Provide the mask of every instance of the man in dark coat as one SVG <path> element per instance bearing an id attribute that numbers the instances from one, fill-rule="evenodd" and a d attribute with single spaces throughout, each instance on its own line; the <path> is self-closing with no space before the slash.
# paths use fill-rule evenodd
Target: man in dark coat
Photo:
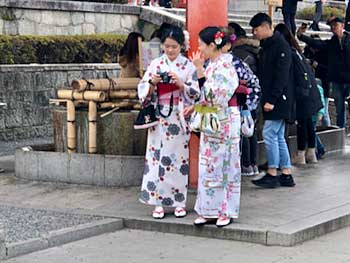
<path id="1" fill-rule="evenodd" d="M 344 30 L 344 21 L 340 18 L 337 17 L 330 21 L 331 29 L 334 35 L 331 39 L 327 40 L 314 39 L 303 34 L 305 32 L 303 28 L 299 28 L 297 33 L 299 40 L 316 49 L 327 52 L 328 56 L 328 77 L 335 101 L 336 106 L 337 126 L 344 128 L 346 124 L 345 121 L 345 100 L 349 97 L 350 91 L 350 34 Z"/>
<path id="2" fill-rule="evenodd" d="M 299 0 L 283 0 L 282 12 L 283 16 L 284 22 L 289 29 L 292 33 L 294 36 L 296 31 L 295 17 L 297 9 L 297 4 Z"/>
<path id="3" fill-rule="evenodd" d="M 262 92 L 261 104 L 263 108 L 264 123 L 263 132 L 263 138 L 265 143 L 266 155 L 268 162 L 268 169 L 266 175 L 260 179 L 251 181 L 256 185 L 267 188 L 274 188 L 279 185 L 291 187 L 295 185 L 291 172 L 291 164 L 289 152 L 284 136 L 285 130 L 285 120 L 290 117 L 290 107 L 289 98 L 290 90 L 294 87 L 290 87 L 290 72 L 292 60 L 291 55 L 291 49 L 289 45 L 279 33 L 273 33 L 271 17 L 264 13 L 258 13 L 250 20 L 250 25 L 253 29 L 253 33 L 254 37 L 261 41 L 261 50 L 259 54 L 258 71 L 258 76 L 260 81 Z M 277 174 L 277 168 L 281 168 L 282 172 L 278 181 Z"/>

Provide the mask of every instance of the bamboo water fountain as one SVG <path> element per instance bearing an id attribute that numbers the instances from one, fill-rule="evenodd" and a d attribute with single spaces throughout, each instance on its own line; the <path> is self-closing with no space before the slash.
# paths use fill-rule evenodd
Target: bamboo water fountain
<path id="1" fill-rule="evenodd" d="M 97 153 L 97 138 L 98 134 L 97 125 L 98 120 L 107 116 L 118 110 L 133 110 L 141 109 L 137 99 L 137 94 L 136 87 L 140 80 L 139 78 L 118 78 L 106 79 L 92 79 L 88 80 L 84 79 L 76 79 L 72 81 L 70 88 L 59 89 L 57 92 L 57 99 L 51 99 L 49 102 L 57 105 L 65 105 L 67 110 L 67 149 L 68 153 L 73 153 L 77 152 L 77 142 L 76 135 L 77 131 L 76 126 L 76 108 L 83 109 L 88 109 L 88 153 L 92 154 Z"/>

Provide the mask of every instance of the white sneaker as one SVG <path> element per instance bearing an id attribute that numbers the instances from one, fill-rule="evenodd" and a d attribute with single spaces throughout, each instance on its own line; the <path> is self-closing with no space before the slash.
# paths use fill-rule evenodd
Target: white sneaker
<path id="1" fill-rule="evenodd" d="M 156 219 L 160 219 L 164 218 L 165 215 L 163 207 L 159 206 L 156 206 L 154 211 L 152 213 L 152 217 Z"/>
<path id="2" fill-rule="evenodd" d="M 179 218 L 184 217 L 188 214 L 187 213 L 185 209 L 181 207 L 176 207 L 175 211 L 174 212 L 175 217 Z"/>

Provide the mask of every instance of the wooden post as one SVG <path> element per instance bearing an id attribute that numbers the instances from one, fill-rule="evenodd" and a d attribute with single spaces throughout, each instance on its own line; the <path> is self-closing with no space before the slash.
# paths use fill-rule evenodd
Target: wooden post
<path id="1" fill-rule="evenodd" d="M 75 116 L 75 106 L 72 100 L 68 100 L 66 101 L 67 107 L 67 143 L 68 153 L 75 153 L 76 151 L 76 135 Z"/>
<path id="2" fill-rule="evenodd" d="M 88 113 L 89 127 L 89 135 L 88 142 L 89 140 L 88 148 L 89 150 L 87 151 L 91 154 L 93 154 L 97 152 L 97 129 L 96 125 L 97 117 L 97 106 L 96 102 L 92 101 L 89 101 L 89 109 Z"/>
<path id="3" fill-rule="evenodd" d="M 228 0 L 212 1 L 214 0 L 190 0 L 186 2 L 187 6 L 186 15 L 186 28 L 190 35 L 190 50 L 188 54 L 190 55 L 198 49 L 198 34 L 204 27 L 209 26 L 227 26 Z M 189 145 L 190 157 L 189 188 L 197 188 L 198 180 L 199 142 L 199 137 L 192 133 Z"/>

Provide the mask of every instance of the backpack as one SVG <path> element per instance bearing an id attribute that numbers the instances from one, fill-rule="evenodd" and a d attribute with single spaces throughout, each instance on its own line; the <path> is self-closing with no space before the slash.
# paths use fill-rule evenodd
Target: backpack
<path id="1" fill-rule="evenodd" d="M 293 62 L 294 75 L 295 87 L 295 95 L 297 99 L 304 99 L 309 97 L 312 89 L 317 87 L 315 76 L 311 67 L 306 61 L 305 57 L 298 52 L 297 50 L 293 50 L 293 56 L 292 54 Z"/>

